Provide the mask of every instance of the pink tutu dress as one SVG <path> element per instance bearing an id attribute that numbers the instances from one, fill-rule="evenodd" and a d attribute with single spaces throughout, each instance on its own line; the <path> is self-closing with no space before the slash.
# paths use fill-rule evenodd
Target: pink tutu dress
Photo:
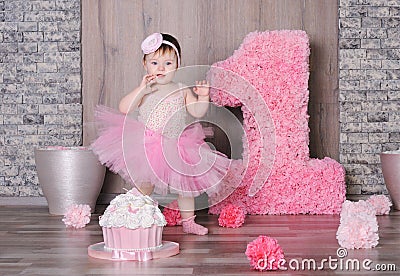
<path id="1" fill-rule="evenodd" d="M 113 109 L 103 106 L 97 106 L 95 112 L 95 118 L 98 125 L 98 138 L 89 146 L 97 156 L 102 164 L 106 166 L 112 171 L 122 176 L 124 180 L 132 184 L 144 182 L 151 182 L 155 187 L 155 192 L 159 194 L 176 193 L 185 196 L 197 196 L 204 192 L 211 194 L 220 191 L 222 180 L 226 174 L 231 162 L 226 156 L 210 148 L 204 140 L 205 134 L 203 127 L 198 123 L 187 126 L 186 121 L 186 108 L 182 90 L 171 96 L 163 97 L 155 92 L 147 96 L 146 100 L 139 106 L 137 118 L 119 112 Z"/>

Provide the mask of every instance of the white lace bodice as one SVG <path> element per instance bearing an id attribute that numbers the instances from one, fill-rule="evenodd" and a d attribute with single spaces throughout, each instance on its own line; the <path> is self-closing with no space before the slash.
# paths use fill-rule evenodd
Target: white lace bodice
<path id="1" fill-rule="evenodd" d="M 150 129 L 156 131 L 161 131 L 162 134 L 169 137 L 178 137 L 185 127 L 186 119 L 186 111 L 184 95 L 182 90 L 180 90 L 167 96 L 158 94 L 157 92 L 147 95 L 145 100 L 139 107 L 139 114 L 138 119 Z"/>

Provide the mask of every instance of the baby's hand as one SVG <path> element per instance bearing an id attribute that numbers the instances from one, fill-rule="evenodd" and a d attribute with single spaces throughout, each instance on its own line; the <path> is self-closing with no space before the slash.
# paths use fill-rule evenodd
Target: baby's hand
<path id="1" fill-rule="evenodd" d="M 196 81 L 196 85 L 197 86 L 193 87 L 193 92 L 199 96 L 209 96 L 209 89 L 210 85 L 208 81 L 204 80 L 202 81 Z"/>
<path id="2" fill-rule="evenodd" d="M 145 92 L 145 94 L 148 94 L 154 92 L 158 90 L 157 88 L 153 87 L 153 83 L 154 85 L 156 83 L 155 78 L 156 80 L 156 75 L 148 74 L 144 76 L 142 80 L 141 85 Z"/>

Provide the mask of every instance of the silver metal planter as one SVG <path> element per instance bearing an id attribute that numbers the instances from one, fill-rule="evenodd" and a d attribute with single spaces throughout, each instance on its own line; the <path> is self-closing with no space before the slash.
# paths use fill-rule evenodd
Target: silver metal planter
<path id="1" fill-rule="evenodd" d="M 37 148 L 34 153 L 37 172 L 40 186 L 47 201 L 50 213 L 56 215 L 62 215 L 66 213 L 68 207 L 74 204 L 88 204 L 91 208 L 92 212 L 94 212 L 97 200 L 103 184 L 105 173 L 105 167 L 101 165 L 96 156 L 91 151 L 84 147 L 50 147 L 46 148 Z"/>
<path id="2" fill-rule="evenodd" d="M 380 155 L 382 170 L 386 187 L 388 191 L 392 201 L 395 209 L 400 210 L 400 150 L 398 151 L 394 151 L 382 152 Z"/>

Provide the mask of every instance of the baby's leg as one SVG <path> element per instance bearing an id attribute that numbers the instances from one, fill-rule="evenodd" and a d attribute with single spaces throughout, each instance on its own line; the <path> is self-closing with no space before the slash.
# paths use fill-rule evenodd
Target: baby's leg
<path id="1" fill-rule="evenodd" d="M 194 198 L 192 197 L 184 197 L 179 195 L 178 200 L 178 204 L 180 209 L 182 220 L 183 231 L 186 233 L 194 234 L 199 235 L 204 235 L 208 233 L 208 229 L 194 222 L 195 217 L 194 212 Z"/>
<path id="2" fill-rule="evenodd" d="M 144 195 L 148 195 L 148 196 L 152 194 L 154 189 L 154 185 L 152 183 L 148 182 L 141 182 L 143 183 L 136 184 L 137 189 Z"/>

